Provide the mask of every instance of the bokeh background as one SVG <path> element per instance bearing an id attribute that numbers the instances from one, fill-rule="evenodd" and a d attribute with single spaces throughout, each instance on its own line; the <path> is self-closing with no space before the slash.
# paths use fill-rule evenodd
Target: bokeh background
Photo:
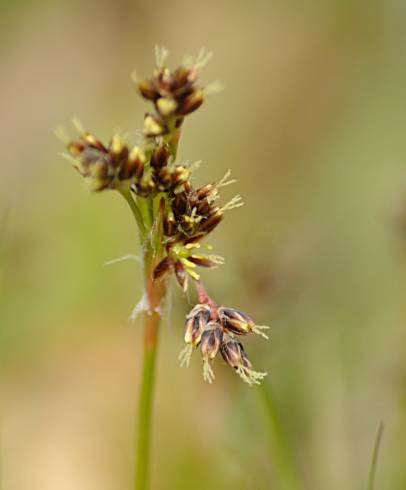
<path id="1" fill-rule="evenodd" d="M 87 128 L 107 140 L 114 130 L 134 131 L 141 126 L 145 105 L 135 93 L 129 76 L 134 68 L 145 77 L 153 70 L 155 43 L 168 46 L 173 64 L 204 46 L 216 54 L 202 75 L 205 82 L 220 79 L 226 88 L 186 121 L 179 158 L 204 161 L 196 179 L 201 183 L 220 178 L 229 167 L 239 182 L 224 194 L 242 193 L 247 205 L 231 213 L 209 240 L 227 264 L 203 276 L 216 301 L 246 310 L 261 323 L 272 324 L 271 342 L 250 338 L 246 348 L 258 368 L 270 371 L 265 389 L 250 389 L 219 361 L 213 386 L 204 385 L 197 357 L 189 370 L 179 370 L 177 356 L 182 344 L 183 317 L 192 304 L 173 285 L 171 307 L 166 310 L 160 345 L 154 424 L 152 489 L 321 490 L 365 489 L 373 444 L 379 421 L 386 422 L 375 485 L 382 490 L 406 489 L 406 228 L 405 3 L 397 0 L 260 1 L 88 1 L 2 0 L 0 10 L 1 43 L 0 110 L 1 159 L 0 198 L 0 489 L 5 490 L 124 490 L 132 488 L 134 425 L 140 364 L 141 324 L 126 319 L 141 293 L 140 269 L 135 261 L 103 267 L 105 261 L 137 251 L 136 231 L 125 202 L 112 192 L 92 196 L 84 190 L 82 180 L 59 155 L 61 144 L 52 133 L 60 123 L 69 129 L 72 116 L 79 116 Z"/>

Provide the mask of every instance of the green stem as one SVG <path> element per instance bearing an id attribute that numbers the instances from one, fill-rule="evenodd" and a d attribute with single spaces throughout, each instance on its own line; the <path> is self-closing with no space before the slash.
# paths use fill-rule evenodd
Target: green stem
<path id="1" fill-rule="evenodd" d="M 376 470 L 379 450 L 380 445 L 382 438 L 384 427 L 383 421 L 379 425 L 375 440 L 372 457 L 369 473 L 368 486 L 368 490 L 373 490 Z"/>
<path id="2" fill-rule="evenodd" d="M 131 194 L 130 188 L 126 189 L 128 188 L 124 189 L 120 189 L 119 191 L 121 194 L 125 199 L 129 205 L 130 208 L 135 218 L 141 234 L 141 241 L 143 241 L 144 236 L 145 238 L 146 230 L 145 225 L 139 209 Z"/>
<path id="3" fill-rule="evenodd" d="M 136 457 L 135 490 L 144 490 L 148 489 L 149 471 L 150 439 L 151 435 L 151 424 L 153 401 L 153 391 L 155 380 L 155 371 L 157 344 L 160 316 L 156 313 L 150 315 L 146 311 L 145 318 L 145 331 L 144 354 L 141 384 L 139 398 L 138 427 Z"/>
<path id="4" fill-rule="evenodd" d="M 149 202 L 151 199 L 151 197 L 137 197 L 137 205 L 144 222 L 149 229 L 152 226 L 153 222 L 153 217 L 150 212 L 150 207 Z"/>
<path id="5" fill-rule="evenodd" d="M 155 383 L 155 373 L 156 357 L 160 323 L 161 319 L 160 312 L 161 303 L 166 294 L 166 286 L 164 281 L 154 281 L 153 276 L 154 268 L 161 259 L 163 250 L 162 241 L 162 216 L 160 212 L 160 201 L 162 196 L 156 195 L 155 206 L 152 199 L 138 198 L 139 209 L 129 190 L 127 194 L 122 192 L 129 204 L 140 228 L 144 253 L 145 292 L 147 301 L 147 308 L 144 315 L 144 349 L 138 411 L 138 430 L 136 438 L 135 490 L 147 490 L 149 482 L 150 448 L 154 387 Z M 172 143 L 172 150 L 175 156 L 179 139 L 179 129 Z"/>
<path id="6" fill-rule="evenodd" d="M 160 256 L 155 255 L 149 241 L 144 257 L 145 267 L 145 287 L 148 306 L 144 316 L 144 345 L 143 364 L 139 398 L 138 421 L 138 431 L 137 435 L 135 489 L 138 490 L 146 490 L 148 486 L 152 411 L 153 407 L 153 396 L 155 380 L 155 374 L 156 354 L 158 341 L 159 329 L 161 317 L 159 311 L 162 301 L 166 293 L 165 283 L 162 281 L 154 281 L 152 276 L 155 265 L 160 260 Z"/>

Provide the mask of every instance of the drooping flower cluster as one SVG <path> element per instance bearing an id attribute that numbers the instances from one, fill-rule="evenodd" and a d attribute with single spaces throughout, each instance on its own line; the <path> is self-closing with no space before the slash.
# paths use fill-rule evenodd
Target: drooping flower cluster
<path id="1" fill-rule="evenodd" d="M 183 119 L 202 105 L 209 90 L 198 85 L 198 70 L 209 58 L 202 52 L 194 63 L 188 62 L 172 71 L 166 64 L 167 50 L 157 50 L 157 65 L 152 77 L 145 80 L 135 79 L 136 88 L 141 96 L 153 104 L 153 110 L 145 113 L 142 133 L 144 138 L 135 145 L 129 144 L 120 134 L 115 134 L 106 145 L 76 123 L 79 134 L 75 140 L 64 138 L 69 157 L 92 191 L 115 189 L 125 196 L 136 216 L 142 235 L 144 250 L 153 250 L 153 261 L 152 280 L 156 282 L 165 281 L 173 273 L 182 289 L 186 291 L 191 280 L 201 290 L 200 276 L 196 271 L 197 267 L 213 268 L 224 262 L 218 255 L 202 253 L 202 248 L 210 248 L 201 241 L 215 229 L 222 220 L 226 211 L 243 205 L 239 194 L 224 205 L 218 204 L 220 188 L 236 182 L 231 180 L 229 170 L 219 182 L 213 182 L 197 188 L 192 185 L 191 176 L 196 166 L 177 161 L 177 151 Z M 188 346 L 182 355 L 182 363 L 187 364 L 192 351 L 199 346 L 204 362 L 204 379 L 210 382 L 215 378 L 210 364 L 219 352 L 230 366 L 249 384 L 256 384 L 265 375 L 254 371 L 237 336 L 252 333 L 259 333 L 266 337 L 247 315 L 230 308 L 218 307 L 209 299 L 200 302 L 187 317 L 185 341 Z"/>
<path id="2" fill-rule="evenodd" d="M 234 308 L 217 306 L 207 294 L 201 282 L 197 280 L 196 284 L 199 298 L 199 302 L 186 317 L 184 340 L 186 344 L 179 357 L 182 366 L 188 366 L 192 354 L 195 350 L 200 349 L 203 362 L 203 378 L 210 383 L 215 379 L 212 363 L 219 352 L 228 365 L 232 367 L 243 380 L 250 385 L 258 384 L 266 376 L 265 372 L 255 371 L 245 352 L 244 347 L 237 337 L 253 333 L 261 335 L 264 339 L 269 339 L 263 331 L 270 327 L 256 325 L 254 321 L 246 314 Z"/>

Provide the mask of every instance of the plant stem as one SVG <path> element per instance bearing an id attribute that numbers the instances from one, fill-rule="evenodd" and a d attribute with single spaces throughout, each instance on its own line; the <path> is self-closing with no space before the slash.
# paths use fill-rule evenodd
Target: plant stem
<path id="1" fill-rule="evenodd" d="M 128 189 L 128 193 L 121 192 L 129 204 L 140 229 L 142 246 L 144 251 L 144 263 L 145 293 L 147 301 L 147 308 L 144 314 L 144 345 L 142 375 L 139 395 L 138 418 L 138 430 L 136 439 L 135 490 L 148 490 L 149 479 L 151 427 L 155 378 L 155 371 L 157 348 L 161 315 L 160 310 L 162 302 L 166 294 L 166 284 L 164 280 L 155 281 L 153 277 L 154 269 L 161 259 L 164 252 L 163 241 L 163 211 L 165 206 L 163 198 L 158 194 L 155 201 L 156 209 L 151 198 L 147 201 L 141 197 L 138 201 L 140 209 Z M 170 140 L 172 156 L 175 160 L 180 135 L 180 131 L 176 130 L 176 136 Z"/>
<path id="2" fill-rule="evenodd" d="M 148 488 L 149 474 L 149 464 L 152 410 L 153 406 L 153 395 L 155 380 L 155 369 L 158 338 L 161 316 L 159 310 L 161 302 L 166 292 L 165 282 L 161 281 L 158 282 L 153 280 L 152 275 L 154 267 L 158 259 L 153 253 L 151 247 L 145 253 L 145 284 L 148 307 L 144 314 L 144 348 L 142 374 L 139 397 L 138 420 L 138 426 L 136 456 L 135 490 L 145 490 Z"/>
<path id="3" fill-rule="evenodd" d="M 146 311 L 144 322 L 144 354 L 141 384 L 139 398 L 138 425 L 136 461 L 135 490 L 145 490 L 148 488 L 149 471 L 149 460 L 152 410 L 153 402 L 153 391 L 155 379 L 155 371 L 157 344 L 160 317 L 158 313 L 150 315 Z"/>
<path id="4" fill-rule="evenodd" d="M 140 231 L 141 237 L 141 242 L 142 242 L 146 232 L 146 228 L 145 227 L 144 222 L 139 209 L 131 194 L 131 193 L 130 189 L 118 189 L 121 194 L 125 199 L 129 205 L 130 208 L 135 218 Z"/>

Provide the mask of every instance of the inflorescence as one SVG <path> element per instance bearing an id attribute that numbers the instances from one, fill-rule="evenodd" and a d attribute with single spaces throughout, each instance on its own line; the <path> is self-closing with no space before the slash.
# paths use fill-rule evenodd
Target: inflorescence
<path id="1" fill-rule="evenodd" d="M 198 296 L 198 303 L 186 317 L 185 346 L 180 355 L 181 365 L 188 365 L 193 350 L 200 349 L 203 362 L 203 378 L 211 383 L 214 378 L 212 363 L 218 352 L 247 384 L 258 384 L 267 373 L 255 372 L 238 337 L 253 333 L 267 338 L 263 331 L 266 327 L 256 325 L 250 317 L 236 309 L 216 305 L 206 293 L 196 267 L 214 268 L 223 263 L 222 257 L 209 253 L 201 253 L 202 248 L 211 249 L 201 241 L 219 225 L 226 211 L 242 205 L 241 197 L 237 195 L 223 206 L 218 203 L 220 189 L 236 181 L 231 180 L 229 170 L 220 181 L 207 184 L 201 187 L 193 187 L 191 176 L 196 166 L 177 162 L 177 150 L 183 119 L 200 107 L 215 85 L 201 87 L 198 82 L 198 70 L 210 57 L 202 51 L 194 62 L 190 60 L 172 71 L 166 64 L 167 52 L 164 48 L 156 51 L 157 65 L 152 77 L 145 80 L 134 79 L 139 94 L 153 105 L 153 110 L 144 114 L 143 137 L 139 144 L 130 146 L 120 134 L 114 134 L 107 146 L 76 122 L 78 137 L 72 140 L 62 135 L 68 152 L 67 156 L 92 191 L 115 189 L 132 200 L 137 212 L 138 224 L 143 231 L 144 248 L 147 241 L 160 240 L 161 254 L 152 272 L 153 282 L 164 281 L 173 273 L 182 289 L 186 293 L 190 281 L 195 285 Z"/>

